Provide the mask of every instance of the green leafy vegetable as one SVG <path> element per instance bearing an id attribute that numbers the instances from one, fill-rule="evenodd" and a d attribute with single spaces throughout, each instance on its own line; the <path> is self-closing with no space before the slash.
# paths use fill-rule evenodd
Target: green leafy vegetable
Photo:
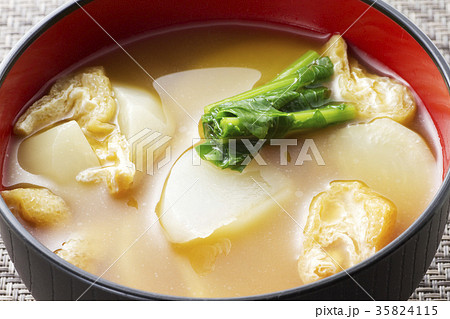
<path id="1" fill-rule="evenodd" d="M 355 115 L 355 110 L 353 105 L 345 103 L 332 103 L 328 101 L 331 92 L 327 87 L 318 86 L 333 75 L 333 65 L 329 57 L 320 57 L 315 51 L 309 51 L 284 70 L 280 74 L 267 84 L 227 99 L 212 104 L 207 106 L 201 120 L 206 142 L 197 146 L 196 150 L 202 159 L 211 162 L 219 167 L 242 171 L 254 155 L 254 145 L 262 146 L 269 138 L 282 138 L 289 134 L 326 127 L 331 124 L 353 119 Z"/>
<path id="2" fill-rule="evenodd" d="M 331 90 L 325 87 L 316 87 L 318 88 L 303 89 L 296 93 L 298 94 L 298 97 L 289 101 L 282 106 L 280 110 L 284 112 L 293 112 L 310 109 L 317 108 L 323 105 L 329 98 L 331 94 Z"/>
<path id="3" fill-rule="evenodd" d="M 299 69 L 307 66 L 315 60 L 321 57 L 319 55 L 316 51 L 310 50 L 303 55 L 293 63 L 291 64 L 272 80 L 268 83 L 272 83 L 280 80 L 290 76 L 295 73 Z"/>
<path id="4" fill-rule="evenodd" d="M 248 149 L 248 145 L 244 145 L 244 138 L 248 139 L 253 145 L 261 139 L 265 143 L 268 138 L 282 138 L 289 134 L 304 132 L 313 129 L 317 129 L 325 127 L 331 124 L 341 122 L 355 118 L 355 109 L 353 105 L 345 103 L 331 103 L 315 109 L 311 109 L 297 112 L 289 113 L 279 111 L 273 108 L 269 109 L 265 104 L 260 109 L 251 107 L 252 103 L 246 103 L 229 112 L 238 116 L 217 117 L 212 119 L 212 123 L 217 123 L 217 119 L 220 124 L 216 126 L 210 122 L 206 126 L 205 132 L 209 137 L 205 143 L 196 146 L 196 150 L 202 159 L 209 161 L 219 167 L 242 171 L 248 163 L 252 155 Z M 262 105 L 257 102 L 256 106 Z"/>
<path id="5" fill-rule="evenodd" d="M 313 86 L 330 78 L 333 73 L 333 65 L 331 61 L 328 57 L 323 57 L 313 61 L 313 62 L 306 66 L 296 70 L 291 70 L 289 75 L 285 75 L 282 79 L 276 81 L 272 81 L 262 86 L 251 90 L 206 106 L 204 110 L 207 114 L 212 108 L 228 102 L 232 102 L 251 98 L 262 95 L 273 94 L 273 92 L 277 92 L 279 96 L 286 94 L 290 91 L 296 91 L 305 86 Z"/>
<path id="6" fill-rule="evenodd" d="M 250 153 L 247 147 L 242 140 L 236 140 L 223 142 L 220 140 L 207 140 L 205 143 L 197 145 L 195 148 L 200 157 L 204 160 L 206 160 L 223 169 L 228 168 L 241 172 L 242 172 L 248 163 Z M 254 145 L 256 141 L 249 141 Z"/>

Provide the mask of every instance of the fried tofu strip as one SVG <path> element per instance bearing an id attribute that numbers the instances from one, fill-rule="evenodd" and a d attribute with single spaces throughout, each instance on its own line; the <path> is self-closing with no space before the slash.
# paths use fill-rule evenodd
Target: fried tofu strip
<path id="1" fill-rule="evenodd" d="M 59 224 L 68 218 L 70 214 L 69 208 L 62 198 L 54 194 L 47 189 L 41 188 L 19 188 L 11 190 L 6 190 L 1 192 L 2 197 L 7 205 L 14 214 L 19 215 L 24 220 L 35 226 L 49 226 Z"/>
<path id="2" fill-rule="evenodd" d="M 98 266 L 98 262 L 100 258 L 100 248 L 96 246 L 92 239 L 90 240 L 83 238 L 71 238 L 62 244 L 61 248 L 53 252 L 57 255 L 77 267 L 89 272 L 94 273 L 96 272 Z"/>
<path id="3" fill-rule="evenodd" d="M 329 56 L 334 65 L 334 75 L 337 87 L 331 89 L 338 89 L 342 98 L 346 101 L 355 103 L 358 117 L 362 119 L 371 119 L 379 117 L 388 117 L 400 123 L 405 124 L 412 120 L 415 114 L 416 108 L 416 104 L 411 92 L 407 87 L 396 80 L 388 77 L 372 74 L 363 69 L 356 60 L 348 58 L 347 51 L 347 45 L 345 41 L 342 37 L 335 35 L 326 43 L 325 48 L 324 55 Z"/>
<path id="4" fill-rule="evenodd" d="M 19 135 L 27 136 L 45 127 L 63 119 L 71 119 L 77 121 L 84 134 L 95 152 L 101 164 L 101 168 L 89 169 L 81 172 L 77 177 L 77 181 L 84 182 L 105 182 L 112 194 L 117 194 L 127 191 L 133 183 L 136 168 L 130 159 L 128 142 L 120 132 L 117 126 L 112 123 L 116 113 L 116 103 L 113 97 L 113 92 L 109 78 L 105 74 L 103 67 L 92 67 L 59 80 L 51 88 L 49 94 L 34 103 L 19 119 L 15 125 L 14 132 Z"/>
<path id="5" fill-rule="evenodd" d="M 377 193 L 360 181 L 335 181 L 330 183 L 330 188 L 314 197 L 311 203 L 309 213 L 304 231 L 303 254 L 299 257 L 298 266 L 299 274 L 304 283 L 309 283 L 330 276 L 350 267 L 364 260 L 389 243 L 396 219 L 397 209 L 391 201 Z"/>

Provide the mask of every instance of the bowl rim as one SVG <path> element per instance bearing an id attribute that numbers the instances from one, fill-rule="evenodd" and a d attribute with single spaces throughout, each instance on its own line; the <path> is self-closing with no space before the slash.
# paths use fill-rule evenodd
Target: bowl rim
<path id="1" fill-rule="evenodd" d="M 406 230 L 390 243 L 372 256 L 352 267 L 319 281 L 304 285 L 279 291 L 242 297 L 208 298 L 200 298 L 169 295 L 146 291 L 125 286 L 91 274 L 73 265 L 59 257 L 42 244 L 27 231 L 11 212 L 1 197 L 0 204 L 0 216 L 8 227 L 29 247 L 33 249 L 49 262 L 64 272 L 76 277 L 90 287 L 95 286 L 125 298 L 141 299 L 174 300 L 242 300 L 277 299 L 291 295 L 302 294 L 307 294 L 313 291 L 341 281 L 348 276 L 352 278 L 371 264 L 376 262 L 395 252 L 401 246 L 411 239 L 431 218 L 449 196 L 450 192 L 450 169 L 444 179 L 436 194 L 427 207 L 422 213 Z M 45 17 L 25 34 L 6 56 L 0 65 L 0 87 L 14 64 L 35 40 L 57 22 L 73 12 L 95 0 L 74 0 L 59 7 Z M 390 5 L 380 0 L 358 0 L 377 10 L 386 16 L 410 34 L 426 52 L 438 69 L 450 93 L 450 68 L 445 59 L 431 40 L 409 19 Z M 366 292 L 371 299 L 372 297 Z"/>

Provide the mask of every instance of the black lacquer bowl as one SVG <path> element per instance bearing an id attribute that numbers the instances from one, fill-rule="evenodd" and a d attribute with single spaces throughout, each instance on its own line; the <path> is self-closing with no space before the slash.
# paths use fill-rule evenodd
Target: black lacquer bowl
<path id="1" fill-rule="evenodd" d="M 69 3 L 58 9 L 32 29 L 15 47 L 0 66 L 0 154 L 2 166 L 15 117 L 26 103 L 35 97 L 46 83 L 62 71 L 91 54 L 114 44 L 112 38 L 120 42 L 158 28 L 194 22 L 215 21 L 250 21 L 284 25 L 326 33 L 341 33 L 351 45 L 371 54 L 376 59 L 388 66 L 410 84 L 425 104 L 439 132 L 443 151 L 444 181 L 436 196 L 416 222 L 400 236 L 372 257 L 348 270 L 349 276 L 343 272 L 320 281 L 293 289 L 243 298 L 249 300 L 358 300 L 363 299 L 390 300 L 406 300 L 420 281 L 430 264 L 441 239 L 448 214 L 450 190 L 450 178 L 448 172 L 450 157 L 450 70 L 445 60 L 428 38 L 412 23 L 391 7 L 381 1 L 365 0 L 317 0 L 313 1 L 267 0 L 205 0 L 189 1 L 141 0 L 125 1 L 94 0 Z M 82 299 L 107 300 L 147 300 L 188 299 L 136 290 L 100 279 L 62 260 L 41 244 L 26 231 L 1 200 L 0 227 L 2 238 L 19 274 L 37 300 L 67 300 L 76 299 L 83 294 Z"/>

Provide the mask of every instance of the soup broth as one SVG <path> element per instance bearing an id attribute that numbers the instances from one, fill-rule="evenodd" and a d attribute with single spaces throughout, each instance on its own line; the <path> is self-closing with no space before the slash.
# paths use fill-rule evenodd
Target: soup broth
<path id="1" fill-rule="evenodd" d="M 24 222 L 29 232 L 52 251 L 60 249 L 62 244 L 72 238 L 90 238 L 95 247 L 95 263 L 87 270 L 105 279 L 134 288 L 169 295 L 196 297 L 235 297 L 267 293 L 296 287 L 304 284 L 299 276 L 297 263 L 302 248 L 303 232 L 312 199 L 334 180 L 360 180 L 395 204 L 398 210 L 396 224 L 390 239 L 394 239 L 413 223 L 430 202 L 442 180 L 439 138 L 428 114 L 417 98 L 418 110 L 413 121 L 407 126 L 425 139 L 435 158 L 435 165 L 423 170 L 419 167 L 407 176 L 381 172 L 383 163 L 377 166 L 364 160 L 368 158 L 352 146 L 344 130 L 364 122 L 359 120 L 331 126 L 326 129 L 293 137 L 293 142 L 284 150 L 278 145 L 265 146 L 260 153 L 262 160 L 285 178 L 284 194 L 290 199 L 271 208 L 268 213 L 233 233 L 217 232 L 206 239 L 182 245 L 170 243 L 159 221 L 157 212 L 166 179 L 175 161 L 199 140 L 199 120 L 206 105 L 245 91 L 269 81 L 288 65 L 309 49 L 322 51 L 322 46 L 329 36 L 325 36 L 272 27 L 230 24 L 218 25 L 209 24 L 155 33 L 125 46 L 126 50 L 140 65 L 135 64 L 124 52 L 118 49 L 95 57 L 76 67 L 102 65 L 113 84 L 138 87 L 155 93 L 160 97 L 163 107 L 175 124 L 175 132 L 171 138 L 169 161 L 160 167 L 138 169 L 132 190 L 121 196 L 112 196 L 103 184 L 60 183 L 26 171 L 20 153 L 22 137 L 12 136 L 3 174 L 3 186 L 10 188 L 25 185 L 46 187 L 65 200 L 71 211 L 71 218 L 59 227 L 33 227 Z M 377 74 L 392 74 L 388 68 L 380 66 L 367 59 L 361 62 L 368 66 L 377 66 Z M 351 154 L 352 159 L 343 160 L 342 154 Z M 398 155 L 399 171 L 403 159 Z"/>

